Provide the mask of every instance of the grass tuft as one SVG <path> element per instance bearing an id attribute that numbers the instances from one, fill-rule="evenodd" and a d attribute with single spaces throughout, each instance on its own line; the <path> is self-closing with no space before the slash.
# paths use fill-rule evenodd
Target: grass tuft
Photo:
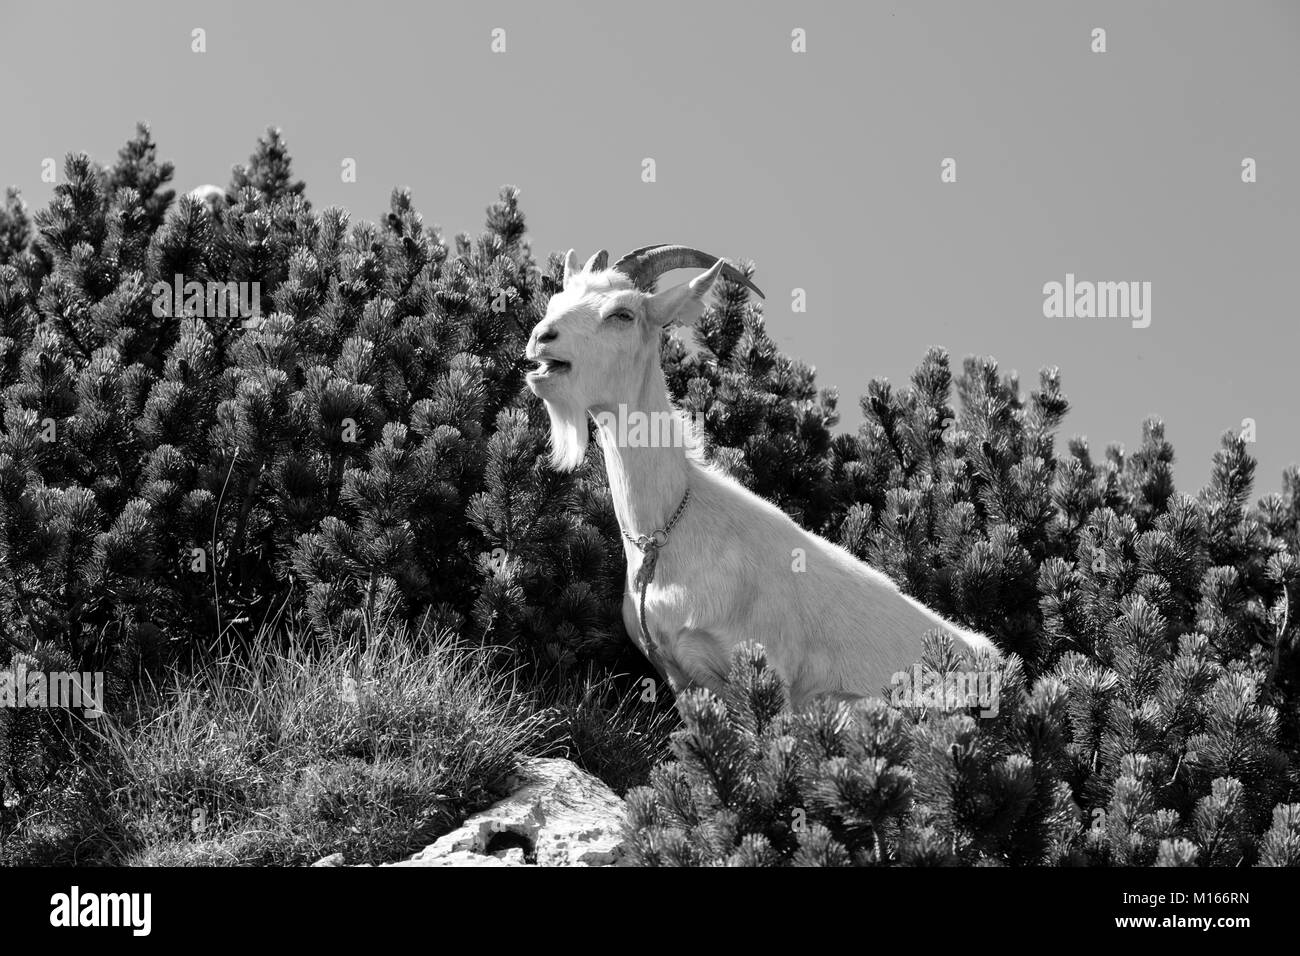
<path id="1" fill-rule="evenodd" d="M 523 754 L 536 752 L 552 734 L 553 713 L 536 709 L 534 696 L 519 684 L 516 672 L 499 670 L 494 649 L 468 646 L 445 634 L 417 643 L 401 628 L 387 629 L 349 643 L 317 646 L 292 641 L 282 650 L 264 633 L 245 657 L 212 660 L 173 684 L 138 694 L 130 713 L 87 723 L 92 739 L 62 785 L 1 844 L 8 863 L 84 865 L 297 865 L 341 850 L 347 863 L 382 863 L 419 850 L 470 814 L 498 799 Z"/>

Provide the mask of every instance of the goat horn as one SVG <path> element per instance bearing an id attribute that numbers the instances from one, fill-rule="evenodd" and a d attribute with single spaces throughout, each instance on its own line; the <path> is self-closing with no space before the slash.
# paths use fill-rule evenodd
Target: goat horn
<path id="1" fill-rule="evenodd" d="M 638 259 L 651 250 L 670 245 L 663 243 L 657 243 L 641 247 L 628 253 L 615 263 L 613 268 L 620 271 L 626 271 L 620 267 L 631 264 Z"/>
<path id="2" fill-rule="evenodd" d="M 639 285 L 648 285 L 668 271 L 679 268 L 711 268 L 720 258 L 690 247 L 679 245 L 659 244 L 640 248 L 629 253 L 616 262 L 613 268 L 625 274 Z M 739 270 L 724 260 L 722 272 L 730 280 L 743 285 L 761 298 L 765 297 L 761 290 Z"/>
<path id="3" fill-rule="evenodd" d="M 583 271 L 589 273 L 601 271 L 607 268 L 608 256 L 607 250 L 601 250 L 591 256 L 585 265 Z"/>

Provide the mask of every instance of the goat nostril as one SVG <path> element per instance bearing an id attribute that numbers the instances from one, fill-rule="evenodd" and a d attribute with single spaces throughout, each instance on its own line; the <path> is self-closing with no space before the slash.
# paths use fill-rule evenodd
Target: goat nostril
<path id="1" fill-rule="evenodd" d="M 552 329 L 549 329 L 542 332 L 537 338 L 538 341 L 544 343 L 554 341 L 558 336 L 558 332 Z"/>

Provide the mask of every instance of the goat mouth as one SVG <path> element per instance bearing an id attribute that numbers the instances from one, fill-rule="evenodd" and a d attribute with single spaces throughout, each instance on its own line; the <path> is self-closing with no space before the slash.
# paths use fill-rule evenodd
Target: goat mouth
<path id="1" fill-rule="evenodd" d="M 551 358 L 534 359 L 538 366 L 527 374 L 527 379 L 533 381 L 544 378 L 548 378 L 566 373 L 571 370 L 571 363 L 567 361 Z"/>

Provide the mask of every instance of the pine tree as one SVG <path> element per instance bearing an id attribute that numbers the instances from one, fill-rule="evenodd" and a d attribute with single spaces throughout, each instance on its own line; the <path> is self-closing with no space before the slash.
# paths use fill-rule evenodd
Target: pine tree
<path id="1" fill-rule="evenodd" d="M 1295 804 L 1275 806 L 1271 821 L 1259 810 L 1270 798 L 1268 789 L 1249 790 L 1241 778 L 1259 781 L 1261 770 L 1251 762 L 1269 755 L 1270 713 L 1236 695 L 1245 685 L 1224 677 L 1206 695 L 1207 724 L 1194 739 L 1193 770 L 1182 786 L 1166 749 L 1145 736 L 1122 706 L 1123 682 L 1094 680 L 1095 670 L 1068 664 L 1055 674 L 1027 683 L 1016 657 L 969 659 L 946 639 L 929 641 L 921 664 L 941 676 L 971 665 L 998 674 L 999 706 L 992 717 L 949 705 L 896 708 L 872 698 L 853 705 L 820 700 L 798 715 L 787 710 L 782 684 L 754 643 L 737 647 L 725 696 L 694 689 L 680 699 L 684 727 L 673 736 L 674 760 L 656 766 L 649 785 L 629 792 L 626 831 L 632 863 L 640 865 L 824 866 L 1029 865 L 1298 865 Z M 1081 806 L 1104 788 L 1108 799 L 1089 817 Z M 1126 728 L 1093 726 L 1098 712 Z M 1097 708 L 1099 691 L 1111 706 Z"/>
<path id="2" fill-rule="evenodd" d="M 33 653 L 60 669 L 107 669 L 120 680 L 185 656 L 214 639 L 247 635 L 287 600 L 304 610 L 323 639 L 353 635 L 366 615 L 394 615 L 419 626 L 453 626 L 547 664 L 632 658 L 621 628 L 622 554 L 601 472 L 561 478 L 542 467 L 546 418 L 523 386 L 522 349 L 546 302 L 541 273 L 529 252 L 517 190 L 508 187 L 488 210 L 486 233 L 456 238 L 456 256 L 415 210 L 409 192 L 395 191 L 382 224 L 352 223 L 342 210 L 312 211 L 279 132 L 269 130 L 246 165 L 235 167 L 226 206 L 213 208 L 163 189 L 172 174 L 143 126 L 108 170 L 72 155 L 49 208 L 30 217 L 14 192 L 0 215 L 0 366 L 4 422 L 0 440 L 0 667 Z M 211 306 L 211 296 L 170 295 L 176 283 L 258 283 L 252 316 Z M 36 737 L 16 730 L 3 775 L 32 760 Z"/>

